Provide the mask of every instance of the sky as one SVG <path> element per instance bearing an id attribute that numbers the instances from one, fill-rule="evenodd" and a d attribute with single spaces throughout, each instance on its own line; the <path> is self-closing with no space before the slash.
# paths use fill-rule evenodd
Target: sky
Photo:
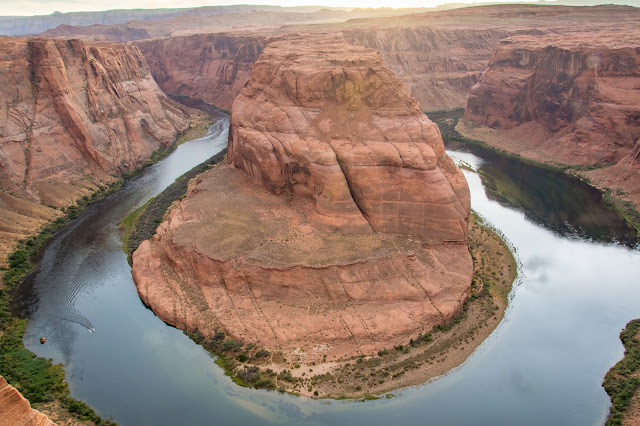
<path id="1" fill-rule="evenodd" d="M 337 7 L 391 7 L 395 8 L 418 7 L 431 7 L 446 3 L 470 3 L 482 1 L 501 2 L 512 2 L 518 0 L 0 0 L 0 16 L 17 16 L 46 15 L 58 11 L 63 12 L 96 11 L 115 9 L 154 8 L 169 8 L 192 7 L 237 4 L 252 4 L 290 6 L 313 5 L 321 5 Z M 623 3 L 640 7 L 640 0 L 628 0 Z M 602 4 L 608 1 L 603 0 Z M 618 0 L 614 3 L 622 2 Z"/>
<path id="2" fill-rule="evenodd" d="M 471 3 L 475 0 L 234 0 L 103 0 L 0 0 L 0 16 L 15 16 L 46 15 L 58 11 L 62 12 L 95 11 L 114 9 L 153 8 L 169 8 L 192 7 L 234 4 L 265 4 L 285 6 L 320 5 L 339 7 L 430 7 L 449 2 Z M 513 0 L 496 0 L 500 1 L 515 1 Z"/>

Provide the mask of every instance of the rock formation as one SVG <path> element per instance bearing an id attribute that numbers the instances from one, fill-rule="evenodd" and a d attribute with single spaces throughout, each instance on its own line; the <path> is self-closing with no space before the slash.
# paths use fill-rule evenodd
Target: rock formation
<path id="1" fill-rule="evenodd" d="M 338 29 L 349 44 L 373 48 L 380 52 L 387 65 L 409 89 L 412 96 L 420 101 L 423 109 L 428 111 L 464 107 L 469 91 L 487 65 L 495 44 L 516 31 L 481 29 L 434 29 L 429 25 L 417 28 L 390 27 L 374 28 L 347 27 Z M 290 30 L 267 32 L 222 33 L 162 38 L 135 42 L 145 56 L 155 80 L 166 93 L 178 96 L 188 96 L 228 110 L 236 96 L 248 81 L 252 66 L 269 41 L 282 37 L 282 33 L 301 28 L 297 27 Z M 113 34 L 113 39 L 121 39 L 119 35 Z"/>
<path id="2" fill-rule="evenodd" d="M 178 133 L 188 128 L 189 120 L 183 109 L 161 92 L 148 70 L 143 56 L 137 48 L 117 43 L 84 42 L 76 40 L 24 39 L 0 38 L 0 97 L 4 106 L 0 123 L 0 183 L 3 193 L 0 199 L 1 218 L 0 229 L 4 250 L 9 250 L 16 239 L 37 230 L 38 224 L 59 214 L 54 208 L 68 205 L 83 195 L 89 195 L 98 184 L 111 181 L 113 177 L 142 165 L 156 149 L 173 144 Z"/>
<path id="3" fill-rule="evenodd" d="M 378 50 L 386 64 L 409 89 L 412 96 L 420 102 L 424 111 L 465 108 L 469 92 L 487 66 L 498 42 L 507 37 L 518 34 L 566 33 L 578 25 L 586 31 L 598 31 L 614 26 L 633 30 L 640 22 L 640 11 L 636 8 L 608 6 L 588 8 L 573 8 L 561 6 L 523 5 L 500 5 L 364 19 L 351 19 L 342 23 L 287 26 L 269 28 L 264 25 L 271 21 L 251 15 L 243 18 L 246 22 L 242 27 L 234 26 L 233 15 L 218 16 L 219 22 L 209 27 L 192 22 L 185 28 L 177 21 L 162 21 L 162 27 L 150 22 L 98 29 L 79 27 L 70 33 L 85 37 L 103 37 L 121 40 L 125 37 L 158 39 L 135 42 L 142 49 L 155 79 L 168 94 L 196 97 L 228 110 L 233 98 L 247 82 L 251 66 L 268 41 L 291 34 L 312 34 L 330 31 L 341 35 L 348 43 Z M 165 37 L 185 32 L 219 32 L 215 34 L 199 34 L 187 37 Z M 55 33 L 65 34 L 64 28 Z M 354 11 L 345 17 L 354 17 Z"/>
<path id="4" fill-rule="evenodd" d="M 164 320 L 183 329 L 197 329 L 207 336 L 222 328 L 234 337 L 291 353 L 304 354 L 309 361 L 324 353 L 330 359 L 360 354 L 371 354 L 384 347 L 392 347 L 451 319 L 460 309 L 469 292 L 473 268 L 467 244 L 469 193 L 464 177 L 447 156 L 437 127 L 422 114 L 418 103 L 373 50 L 348 45 L 336 37 L 291 37 L 268 45 L 254 67 L 249 84 L 235 100 L 232 110 L 228 157 L 233 169 L 222 164 L 192 181 L 188 195 L 172 209 L 152 240 L 143 242 L 133 256 L 133 275 L 141 298 Z"/>
<path id="5" fill-rule="evenodd" d="M 465 179 L 445 154 L 437 127 L 421 113 L 419 104 L 390 70 L 384 67 L 380 55 L 373 50 L 343 45 L 340 49 L 317 53 L 302 38 L 273 43 L 254 66 L 251 82 L 236 98 L 232 115 L 228 156 L 232 165 L 245 171 L 251 181 L 276 194 L 292 193 L 310 197 L 315 204 L 315 224 L 343 232 L 377 232 L 411 234 L 442 240 L 466 241 L 469 194 Z"/>
<path id="6" fill-rule="evenodd" d="M 424 26 L 400 26 L 386 27 L 350 28 L 343 31 L 345 40 L 349 43 L 375 49 L 382 55 L 386 64 L 410 90 L 412 96 L 419 100 L 424 111 L 433 111 L 465 107 L 470 88 L 475 84 L 488 63 L 491 53 L 498 42 L 517 31 L 505 29 L 475 28 L 435 28 L 426 22 Z"/>
<path id="7" fill-rule="evenodd" d="M 638 163 L 640 137 L 640 32 L 623 32 L 600 31 L 589 37 L 583 33 L 532 37 L 515 36 L 500 42 L 488 68 L 470 94 L 464 117 L 467 121 L 494 129 L 495 143 L 502 148 L 541 161 L 579 166 L 594 166 L 600 169 L 585 174 L 602 186 L 622 189 L 636 202 L 640 201 L 640 169 Z"/>
<path id="8" fill-rule="evenodd" d="M 248 81 L 252 66 L 268 42 L 267 36 L 226 34 L 202 34 L 145 41 L 136 43 L 146 58 L 150 69 L 157 83 L 166 93 L 177 96 L 186 96 L 200 100 L 223 109 L 230 110 L 235 97 Z"/>
<path id="9" fill-rule="evenodd" d="M 54 424 L 47 416 L 34 409 L 31 408 L 29 403 L 20 393 L 17 389 L 7 383 L 4 378 L 0 375 L 0 423 L 6 426 L 49 426 Z"/>

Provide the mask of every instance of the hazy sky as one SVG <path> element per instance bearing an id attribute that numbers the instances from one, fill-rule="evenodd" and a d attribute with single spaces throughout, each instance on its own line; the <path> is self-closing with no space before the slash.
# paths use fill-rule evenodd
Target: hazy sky
<path id="1" fill-rule="evenodd" d="M 43 15 L 50 14 L 55 11 L 65 12 L 84 11 L 92 11 L 114 9 L 149 8 L 168 8 L 191 7 L 231 4 L 268 4 L 285 6 L 314 5 L 319 4 L 338 7 L 429 7 L 448 2 L 462 2 L 469 3 L 475 0 L 235 0 L 104 0 L 0 0 L 0 16 L 14 15 Z M 501 1 L 515 1 L 513 0 L 493 0 L 494 2 Z"/>

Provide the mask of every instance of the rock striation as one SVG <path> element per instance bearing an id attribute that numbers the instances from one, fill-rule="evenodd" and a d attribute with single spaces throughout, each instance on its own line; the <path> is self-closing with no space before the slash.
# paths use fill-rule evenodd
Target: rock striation
<path id="1" fill-rule="evenodd" d="M 409 89 L 412 96 L 419 100 L 424 111 L 436 111 L 465 107 L 470 88 L 476 84 L 482 72 L 487 66 L 491 53 L 499 41 L 517 32 L 517 29 L 493 28 L 483 28 L 481 24 L 476 28 L 434 27 L 429 20 L 420 26 L 408 26 L 398 17 L 398 26 L 361 27 L 345 28 L 343 32 L 345 40 L 351 44 L 372 48 L 380 53 L 387 65 Z"/>
<path id="2" fill-rule="evenodd" d="M 223 109 L 230 110 L 235 97 L 248 81 L 252 66 L 268 43 L 267 36 L 218 33 L 220 34 L 199 34 L 190 36 L 174 37 L 136 42 L 147 61 L 150 70 L 155 80 L 164 92 L 176 96 L 185 96 L 200 100 Z"/>
<path id="3" fill-rule="evenodd" d="M 3 246 L 8 250 L 16 239 L 37 230 L 32 225 L 59 215 L 54 209 L 71 204 L 82 195 L 89 195 L 99 184 L 112 181 L 113 177 L 142 165 L 156 149 L 173 144 L 178 133 L 188 129 L 189 120 L 183 109 L 163 94 L 151 76 L 143 56 L 137 48 L 117 43 L 84 42 L 77 40 L 23 39 L 0 38 L 0 96 L 3 106 L 0 123 L 0 184 L 2 188 L 0 229 Z"/>
<path id="4" fill-rule="evenodd" d="M 583 34 L 549 35 L 534 37 L 514 36 L 500 42 L 488 68 L 470 94 L 464 118 L 469 122 L 494 129 L 500 147 L 537 160 L 579 166 L 594 166 L 599 169 L 586 173 L 598 185 L 621 189 L 628 193 L 636 202 L 640 201 L 640 175 L 638 165 L 640 136 L 640 32 L 600 31 L 591 36 Z"/>
<path id="5" fill-rule="evenodd" d="M 392 72 L 385 67 L 379 54 L 373 50 L 340 44 L 340 49 L 315 51 L 314 43 L 298 39 L 273 42 L 254 66 L 250 83 L 236 98 L 232 113 L 228 155 L 230 164 L 243 170 L 251 181 L 276 194 L 291 193 L 311 198 L 315 205 L 315 223 L 333 231 L 364 233 L 370 231 L 418 235 L 439 240 L 466 241 L 469 209 L 469 192 L 465 179 L 446 154 L 438 129 L 421 111 L 419 104 Z M 323 46 L 331 42 L 320 39 Z"/>
<path id="6" fill-rule="evenodd" d="M 453 318 L 460 310 L 469 293 L 473 268 L 467 241 L 469 191 L 463 175 L 446 154 L 437 127 L 421 112 L 420 107 L 375 51 L 346 44 L 337 37 L 317 36 L 274 41 L 267 46 L 253 68 L 250 82 L 237 97 L 232 108 L 228 153 L 229 166 L 220 165 L 192 181 L 187 196 L 174 206 L 151 240 L 144 241 L 133 255 L 133 275 L 141 298 L 166 322 L 211 336 L 221 328 L 235 338 L 305 357 L 307 361 L 376 353 L 381 348 L 400 344 Z"/>
<path id="7" fill-rule="evenodd" d="M 17 389 L 7 383 L 4 378 L 0 375 L 0 420 L 3 425 L 10 426 L 51 426 L 55 424 L 45 415 L 36 410 L 31 408 L 29 403 L 20 393 Z"/>
<path id="8" fill-rule="evenodd" d="M 106 28 L 76 27 L 72 33 L 61 27 L 50 35 L 71 34 L 81 37 L 136 40 L 142 38 L 155 39 L 134 42 L 140 47 L 149 63 L 152 74 L 165 92 L 204 100 L 224 109 L 229 109 L 233 99 L 248 80 L 251 67 L 268 41 L 289 35 L 327 33 L 340 34 L 350 44 L 371 48 L 379 52 L 387 65 L 409 89 L 411 95 L 421 103 L 424 112 L 465 107 L 470 90 L 487 66 L 499 40 L 518 34 L 537 35 L 546 33 L 565 34 L 576 28 L 591 31 L 609 30 L 614 25 L 619 31 L 634 30 L 640 22 L 640 10 L 631 7 L 601 6 L 586 8 L 539 5 L 500 5 L 472 7 L 430 12 L 354 19 L 330 23 L 330 16 L 312 25 L 311 13 L 306 24 L 275 26 L 276 21 L 258 14 L 218 15 L 219 22 L 210 26 L 192 21 L 166 21 L 134 23 Z M 358 18 L 352 11 L 343 18 Z M 235 18 L 242 19 L 242 25 Z"/>

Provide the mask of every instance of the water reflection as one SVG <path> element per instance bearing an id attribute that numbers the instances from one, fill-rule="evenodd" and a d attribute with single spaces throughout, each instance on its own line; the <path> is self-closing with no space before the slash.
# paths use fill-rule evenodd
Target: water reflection
<path id="1" fill-rule="evenodd" d="M 418 423 L 457 425 L 479 425 L 602 424 L 610 401 L 600 385 L 605 372 L 623 355 L 618 333 L 625 323 L 640 313 L 640 288 L 635 284 L 640 273 L 640 253 L 616 244 L 593 243 L 601 227 L 589 225 L 602 219 L 600 214 L 582 220 L 575 207 L 562 205 L 562 197 L 554 195 L 548 207 L 538 208 L 549 188 L 529 196 L 533 181 L 542 178 L 527 172 L 527 179 L 504 178 L 500 158 L 480 157 L 468 152 L 450 152 L 456 161 L 466 161 L 474 170 L 483 170 L 511 192 L 519 205 L 490 199 L 478 174 L 465 172 L 471 190 L 472 208 L 505 234 L 516 249 L 522 265 L 521 283 L 514 289 L 505 320 L 459 369 L 433 383 L 393 393 L 397 397 L 364 403 L 344 401 L 312 401 L 274 392 L 250 390 L 236 386 L 213 362 L 210 356 L 180 331 L 166 325 L 139 301 L 116 225 L 129 213 L 194 165 L 226 146 L 227 120 L 222 120 L 207 140 L 183 144 L 177 152 L 114 195 L 93 206 L 52 241 L 43 255 L 41 264 L 31 278 L 31 291 L 41 302 L 33 304 L 24 342 L 39 355 L 64 363 L 72 395 L 89 403 L 104 417 L 113 416 L 121 425 L 199 425 L 326 424 L 375 425 Z M 579 233 L 569 232 L 569 239 L 554 227 L 565 218 L 571 229 L 582 229 L 588 240 L 578 238 Z M 572 213 L 550 211 L 554 224 L 544 223 L 544 210 L 565 209 Z M 588 209 L 606 209 L 588 198 Z M 96 330 L 88 333 L 86 324 L 75 315 L 85 318 Z M 36 342 L 42 334 L 50 338 L 44 346 Z M 623 228 L 613 234 L 625 241 Z M 572 203 L 585 198 L 568 196 Z M 566 186 L 568 193 L 578 191 Z"/>
<path id="2" fill-rule="evenodd" d="M 619 243 L 629 247 L 635 247 L 638 243 L 637 231 L 631 226 L 616 212 L 603 203 L 601 193 L 581 182 L 574 177 L 555 171 L 531 165 L 513 158 L 506 157 L 476 145 L 447 141 L 447 149 L 472 153 L 484 160 L 477 170 L 484 183 L 484 189 L 488 197 L 505 205 L 522 211 L 528 219 L 562 236 L 591 240 L 608 243 Z"/>

